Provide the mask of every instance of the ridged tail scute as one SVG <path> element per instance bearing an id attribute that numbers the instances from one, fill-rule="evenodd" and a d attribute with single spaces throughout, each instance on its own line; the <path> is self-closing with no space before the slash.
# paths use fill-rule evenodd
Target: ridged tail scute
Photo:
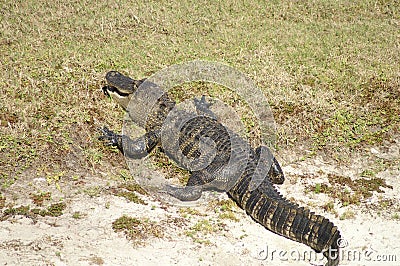
<path id="1" fill-rule="evenodd" d="M 340 233 L 335 225 L 326 218 L 288 201 L 282 197 L 279 201 L 275 195 L 269 196 L 258 189 L 251 191 L 247 191 L 238 198 L 238 202 L 242 203 L 244 208 L 250 216 L 271 231 L 287 238 L 304 244 L 310 247 L 318 253 L 322 252 L 329 262 L 325 266 L 336 266 L 339 262 L 338 254 L 339 250 L 337 242 L 340 237 Z M 243 189 L 243 184 L 237 187 L 238 191 Z"/>

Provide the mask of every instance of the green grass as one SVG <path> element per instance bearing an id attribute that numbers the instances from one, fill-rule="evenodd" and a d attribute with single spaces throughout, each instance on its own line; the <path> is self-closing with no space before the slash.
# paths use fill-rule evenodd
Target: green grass
<path id="1" fill-rule="evenodd" d="M 151 236 L 153 237 L 162 238 L 163 236 L 163 228 L 159 225 L 154 222 L 147 219 L 139 219 L 123 215 L 117 219 L 112 223 L 112 227 L 115 232 L 123 232 L 126 236 L 126 238 L 132 241 L 136 245 L 143 245 L 145 244 L 144 240 Z"/>
<path id="2" fill-rule="evenodd" d="M 393 186 L 387 184 L 384 179 L 375 177 L 371 178 L 367 178 L 363 177 L 353 180 L 350 177 L 334 175 L 335 174 L 328 174 L 329 184 L 323 183 L 319 183 L 307 187 L 307 190 L 316 193 L 324 193 L 328 195 L 333 198 L 340 200 L 343 205 L 356 204 L 360 204 L 362 200 L 370 198 L 373 194 L 373 192 L 384 193 L 384 189 L 383 191 L 382 188 L 386 188 L 393 189 Z M 331 209 L 332 206 L 325 206 L 324 209 Z"/>
<path id="3" fill-rule="evenodd" d="M 400 92 L 399 1 L 372 1 L 360 0 L 347 3 L 340 1 L 246 1 L 240 4 L 232 0 L 211 5 L 203 1 L 150 1 L 134 3 L 130 1 L 105 2 L 85 1 L 54 2 L 43 0 L 39 1 L 3 1 L 0 6 L 0 86 L 0 184 L 2 189 L 8 188 L 21 177 L 41 175 L 44 171 L 54 184 L 58 185 L 57 174 L 63 173 L 62 180 L 70 180 L 78 173 L 83 176 L 120 171 L 125 162 L 114 150 L 103 147 L 97 140 L 97 128 L 105 124 L 116 130 L 121 129 L 123 112 L 112 102 L 102 96 L 101 88 L 106 71 L 115 69 L 141 79 L 169 65 L 196 59 L 202 59 L 223 62 L 247 74 L 263 90 L 269 101 L 278 124 L 278 147 L 283 158 L 287 149 L 293 150 L 301 156 L 306 149 L 345 161 L 349 153 L 363 154 L 369 145 L 377 145 L 398 138 L 400 125 Z"/>
<path id="4" fill-rule="evenodd" d="M 66 206 L 66 204 L 62 202 L 57 202 L 59 203 L 54 203 L 50 205 L 46 208 L 41 207 L 39 208 L 33 208 L 33 209 L 28 205 L 22 205 L 18 207 L 10 207 L 2 211 L 2 215 L 0 217 L 0 221 L 1 221 L 11 215 L 13 216 L 16 215 L 20 215 L 32 218 L 36 218 L 38 215 L 43 216 L 59 217 L 59 216 L 63 215 L 63 211 L 65 210 Z"/>

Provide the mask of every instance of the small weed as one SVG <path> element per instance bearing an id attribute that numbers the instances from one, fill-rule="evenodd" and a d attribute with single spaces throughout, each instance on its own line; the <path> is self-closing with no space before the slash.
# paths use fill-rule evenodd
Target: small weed
<path id="1" fill-rule="evenodd" d="M 321 185 L 322 184 L 318 183 L 315 185 L 314 192 L 317 194 L 321 193 Z"/>
<path id="2" fill-rule="evenodd" d="M 65 208 L 66 208 L 66 204 L 61 202 L 59 203 L 55 203 L 51 205 L 45 210 L 41 211 L 40 214 L 42 216 L 48 216 L 57 217 L 62 215 Z"/>
<path id="3" fill-rule="evenodd" d="M 30 207 L 28 206 L 18 206 L 20 207 L 13 208 L 9 208 L 4 210 L 3 213 L 5 215 L 18 215 L 29 216 L 30 212 Z"/>
<path id="4" fill-rule="evenodd" d="M 359 175 L 362 177 L 373 177 L 375 176 L 375 172 L 371 170 L 365 170 Z"/>
<path id="5" fill-rule="evenodd" d="M 239 220 L 232 211 L 227 211 L 225 212 L 224 212 L 218 215 L 220 216 L 217 216 L 221 219 L 228 219 L 233 221 L 238 222 Z"/>
<path id="6" fill-rule="evenodd" d="M 30 206 L 26 206 L 12 207 L 4 210 L 3 213 L 3 218 L 8 216 L 11 215 L 22 215 L 28 217 L 36 217 L 37 215 L 44 216 L 48 216 L 57 217 L 62 215 L 64 213 L 62 213 L 66 206 L 65 203 L 55 203 L 44 209 L 37 208 L 31 209 Z"/>
<path id="7" fill-rule="evenodd" d="M 216 212 L 221 211 L 232 211 L 235 209 L 237 209 L 237 205 L 233 200 L 227 199 L 225 200 L 214 200 L 209 202 L 208 206 Z"/>
<path id="8" fill-rule="evenodd" d="M 191 238 L 192 238 L 193 242 L 200 244 L 209 245 L 211 245 L 212 244 L 210 240 L 206 239 L 203 238 L 198 236 L 198 235 L 195 231 L 191 230 L 187 230 L 183 233 L 187 236 Z"/>
<path id="9" fill-rule="evenodd" d="M 54 183 L 56 187 L 60 192 L 61 190 L 61 188 L 59 184 L 60 179 L 65 175 L 65 172 L 63 171 L 55 173 L 51 174 L 49 172 L 46 176 L 46 177 L 48 184 L 49 185 L 50 185 Z"/>
<path id="10" fill-rule="evenodd" d="M 206 245 L 210 245 L 212 244 L 210 240 L 204 238 L 206 235 L 217 231 L 221 229 L 222 225 L 223 224 L 215 224 L 206 219 L 201 219 L 203 220 L 200 220 L 188 230 L 185 231 L 185 235 L 193 239 L 194 242 L 197 243 Z"/>
<path id="11" fill-rule="evenodd" d="M 307 189 L 308 191 L 312 191 L 316 193 L 324 193 L 329 195 L 340 200 L 345 207 L 351 204 L 360 204 L 361 200 L 365 199 L 372 196 L 372 192 L 375 191 L 379 193 L 385 192 L 380 187 L 394 188 L 389 185 L 381 178 L 361 178 L 353 180 L 349 177 L 340 176 L 331 174 L 328 175 L 329 184 L 317 184 L 313 186 L 309 186 Z"/>
<path id="12" fill-rule="evenodd" d="M 135 183 L 126 183 L 118 186 L 118 188 L 126 189 L 127 190 L 133 192 L 137 192 L 143 195 L 147 195 L 147 193 L 139 184 Z"/>
<path id="13" fill-rule="evenodd" d="M 147 205 L 147 203 L 146 203 L 141 199 L 133 192 L 120 191 L 113 194 L 119 197 L 123 197 L 127 199 L 128 201 L 133 202 L 139 204 Z"/>
<path id="14" fill-rule="evenodd" d="M 92 167 L 97 164 L 101 162 L 103 157 L 103 154 L 101 150 L 97 148 L 88 148 L 83 151 L 83 153 L 88 161 Z"/>
<path id="15" fill-rule="evenodd" d="M 1 186 L 5 189 L 11 186 L 17 179 L 17 177 L 10 177 L 10 175 L 4 173 L 0 173 L 0 176 Z"/>
<path id="16" fill-rule="evenodd" d="M 334 202 L 331 201 L 322 206 L 322 208 L 326 211 L 334 214 L 337 215 L 337 213 L 335 209 L 334 208 Z"/>
<path id="17" fill-rule="evenodd" d="M 204 219 L 199 221 L 192 227 L 192 230 L 199 232 L 209 233 L 215 231 L 215 230 L 214 226 L 212 226 L 209 220 Z"/>
<path id="18" fill-rule="evenodd" d="M 348 210 L 343 213 L 342 214 L 339 218 L 341 220 L 349 219 L 353 219 L 355 217 L 355 213 L 353 211 L 349 210 Z"/>
<path id="19" fill-rule="evenodd" d="M 179 209 L 179 213 L 180 213 L 182 217 L 187 218 L 188 214 L 189 215 L 203 216 L 206 215 L 199 212 L 199 211 L 193 208 L 187 207 L 183 207 Z"/>
<path id="20" fill-rule="evenodd" d="M 0 194 L 0 209 L 4 208 L 6 200 L 6 196 L 5 198 L 4 196 Z"/>
<path id="21" fill-rule="evenodd" d="M 72 214 L 72 218 L 77 219 L 82 219 L 85 215 L 78 211 L 77 211 Z"/>
<path id="22" fill-rule="evenodd" d="M 128 201 L 133 202 L 139 204 L 148 205 L 144 201 L 135 194 L 138 193 L 146 196 L 147 192 L 137 184 L 135 183 L 125 183 L 127 184 L 122 184 L 120 185 L 116 188 L 110 188 L 109 190 L 113 195 L 126 198 Z"/>
<path id="23" fill-rule="evenodd" d="M 209 203 L 209 207 L 215 211 L 213 212 L 219 213 L 219 218 L 222 219 L 228 219 L 234 221 L 239 221 L 239 220 L 235 215 L 233 211 L 237 206 L 235 202 L 229 199 L 225 200 L 218 200 L 212 201 Z"/>
<path id="24" fill-rule="evenodd" d="M 379 205 L 381 209 L 386 209 L 396 204 L 394 202 L 392 199 L 382 199 L 382 197 L 379 201 Z"/>
<path id="25" fill-rule="evenodd" d="M 125 169 L 122 169 L 119 174 L 120 174 L 120 177 L 125 181 L 130 180 L 134 179 L 133 178 L 130 172 Z"/>
<path id="26" fill-rule="evenodd" d="M 32 201 L 38 206 L 42 206 L 44 201 L 46 200 L 50 200 L 51 198 L 51 192 L 41 192 L 37 194 L 33 194 L 31 197 Z"/>
<path id="27" fill-rule="evenodd" d="M 123 215 L 112 223 L 112 227 L 115 232 L 123 232 L 129 240 L 132 240 L 135 244 L 140 245 L 144 245 L 144 240 L 151 236 L 159 238 L 163 237 L 163 232 L 161 227 L 154 222 L 150 221 L 147 219 L 140 220 L 129 216 Z"/>
<path id="28" fill-rule="evenodd" d="M 89 187 L 84 189 L 84 193 L 91 197 L 95 197 L 99 196 L 102 191 L 102 188 L 98 186 L 91 186 L 93 187 Z"/>
<path id="29" fill-rule="evenodd" d="M 240 236 L 239 239 L 241 239 L 241 240 L 248 236 L 247 234 L 244 234 Z"/>

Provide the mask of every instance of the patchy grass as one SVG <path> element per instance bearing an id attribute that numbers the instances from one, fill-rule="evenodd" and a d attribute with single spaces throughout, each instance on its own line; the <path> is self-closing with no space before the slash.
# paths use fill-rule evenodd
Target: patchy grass
<path id="1" fill-rule="evenodd" d="M 98 186 L 89 186 L 91 187 L 87 187 L 82 191 L 86 194 L 91 197 L 97 197 L 102 193 L 103 189 L 102 187 Z"/>
<path id="2" fill-rule="evenodd" d="M 400 55 L 398 43 L 399 6 L 397 1 L 373 1 L 359 0 L 346 3 L 342 1 L 300 1 L 246 2 L 224 1 L 212 5 L 202 1 L 186 1 L 138 2 L 134 4 L 126 0 L 108 3 L 88 0 L 71 2 L 31 1 L 4 1 L 0 13 L 0 52 L 1 56 L 0 97 L 0 188 L 3 195 L 12 190 L 16 181 L 44 177 L 62 193 L 66 193 L 61 185 L 73 186 L 77 176 L 104 179 L 126 169 L 125 162 L 117 151 L 97 141 L 98 127 L 106 125 L 115 130 L 121 129 L 123 112 L 115 103 L 102 96 L 101 88 L 105 73 L 113 68 L 136 78 L 146 77 L 167 66 L 189 60 L 200 59 L 223 62 L 247 74 L 266 95 L 274 113 L 277 124 L 277 147 L 283 160 L 287 149 L 301 157 L 310 149 L 312 155 L 324 155 L 339 161 L 368 153 L 368 146 L 386 145 L 399 138 L 400 88 Z M 175 99 L 180 100 L 196 95 L 219 95 L 242 116 L 250 137 L 258 138 L 257 123 L 237 96 L 214 86 L 199 83 L 176 88 Z M 157 148 L 154 153 L 155 163 L 173 176 L 178 176 L 183 184 L 187 180 L 188 174 L 173 167 Z M 102 188 L 90 187 L 83 191 L 92 196 L 98 196 Z"/>
<path id="3" fill-rule="evenodd" d="M 391 185 L 386 184 L 385 180 L 381 178 L 360 178 L 353 180 L 350 177 L 340 176 L 332 174 L 328 174 L 329 184 L 322 183 L 318 183 L 307 187 L 307 190 L 316 193 L 323 193 L 327 194 L 332 197 L 340 200 L 344 206 L 351 204 L 360 204 L 362 200 L 366 199 L 372 196 L 372 192 L 385 193 L 382 189 L 383 187 L 393 189 Z M 331 209 L 327 205 L 326 210 Z"/>
<path id="4" fill-rule="evenodd" d="M 0 194 L 0 209 L 4 208 L 5 207 L 6 197 L 4 197 L 4 196 Z"/>
<path id="5" fill-rule="evenodd" d="M 131 192 L 136 192 L 143 195 L 147 195 L 148 194 L 139 184 L 135 183 L 124 183 L 119 185 L 118 188 L 123 189 L 125 189 Z"/>
<path id="6" fill-rule="evenodd" d="M 30 207 L 28 206 L 20 206 L 18 207 L 14 207 L 5 209 L 3 212 L 3 216 L 12 215 L 19 215 L 28 216 L 30 213 Z"/>
<path id="7" fill-rule="evenodd" d="M 180 209 L 179 207 L 179 212 L 183 218 L 188 218 L 190 216 L 204 216 L 207 214 L 201 213 L 201 212 L 194 208 L 186 207 L 181 207 Z"/>
<path id="8" fill-rule="evenodd" d="M 328 202 L 321 207 L 324 209 L 324 210 L 333 214 L 335 214 L 335 216 L 338 216 L 338 214 L 334 207 L 334 202 L 332 201 L 330 201 Z"/>
<path id="9" fill-rule="evenodd" d="M 81 219 L 85 217 L 86 215 L 78 211 L 76 211 L 72 214 L 72 218 L 77 219 Z"/>
<path id="10" fill-rule="evenodd" d="M 228 219 L 236 222 L 240 220 L 236 217 L 236 216 L 234 211 L 238 208 L 236 203 L 232 200 L 228 199 L 226 200 L 218 200 L 210 201 L 208 205 L 209 208 L 214 210 L 215 213 L 218 213 L 218 217 L 221 219 Z"/>
<path id="11" fill-rule="evenodd" d="M 46 201 L 47 201 L 51 199 L 51 192 L 39 192 L 41 193 L 31 195 L 31 198 L 34 204 L 36 204 L 38 206 L 42 206 L 45 200 Z"/>
<path id="12" fill-rule="evenodd" d="M 66 208 L 66 204 L 62 202 L 58 203 L 55 203 L 49 206 L 46 211 L 41 211 L 40 214 L 42 216 L 50 216 L 57 217 L 62 215 L 65 208 Z"/>
<path id="13" fill-rule="evenodd" d="M 132 241 L 136 245 L 144 245 L 147 238 L 151 237 L 155 237 L 162 238 L 163 236 L 163 230 L 160 226 L 153 222 L 147 219 L 138 219 L 124 215 L 116 220 L 112 223 L 112 227 L 115 232 L 123 232 L 127 238 Z"/>
<path id="14" fill-rule="evenodd" d="M 351 210 L 346 210 L 346 211 L 341 214 L 343 215 L 340 215 L 339 219 L 342 220 L 349 219 L 353 219 L 355 217 L 355 213 Z"/>
<path id="15" fill-rule="evenodd" d="M 208 235 L 219 231 L 225 230 L 225 224 L 207 219 L 201 219 L 198 221 L 192 226 L 187 230 L 185 231 L 185 235 L 191 238 L 196 243 L 207 245 L 212 245 L 212 242 L 208 239 Z"/>
<path id="16" fill-rule="evenodd" d="M 119 192 L 115 192 L 114 195 L 121 197 L 123 197 L 129 201 L 132 202 L 139 204 L 147 205 L 147 203 L 146 203 L 141 199 L 134 193 L 130 192 L 120 191 Z"/>
<path id="17" fill-rule="evenodd" d="M 114 187 L 109 189 L 109 190 L 113 195 L 126 198 L 128 201 L 133 202 L 139 204 L 147 205 L 147 203 L 139 197 L 136 193 L 142 194 L 143 195 L 147 195 L 147 193 L 141 186 L 136 183 L 124 183 L 115 188 Z"/>
<path id="18" fill-rule="evenodd" d="M 10 216 L 19 215 L 34 218 L 38 215 L 43 216 L 48 216 L 57 217 L 62 215 L 65 208 L 66 208 L 66 204 L 62 202 L 58 202 L 60 203 L 55 203 L 50 205 L 46 208 L 33 208 L 33 209 L 28 205 L 22 205 L 18 207 L 10 207 L 6 209 L 3 210 L 3 213 L 1 218 L 0 216 L 0 221 L 6 219 Z"/>

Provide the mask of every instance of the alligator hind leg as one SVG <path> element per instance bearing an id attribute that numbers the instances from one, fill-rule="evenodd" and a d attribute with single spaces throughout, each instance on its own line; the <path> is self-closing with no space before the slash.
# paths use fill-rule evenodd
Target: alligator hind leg
<path id="1" fill-rule="evenodd" d="M 116 146 L 123 154 L 129 158 L 135 159 L 139 159 L 144 157 L 148 155 L 156 145 L 158 142 L 158 138 L 156 133 L 152 132 L 148 132 L 142 136 L 136 139 L 131 139 L 127 136 L 117 134 L 110 130 L 106 126 L 99 130 L 104 134 L 98 137 L 99 140 L 106 140 L 108 141 L 107 145 Z"/>
<path id="2" fill-rule="evenodd" d="M 261 154 L 261 150 L 265 150 L 264 151 L 267 155 L 267 157 L 271 157 L 273 158 L 264 158 L 264 160 L 267 159 L 268 161 L 270 160 L 272 161 L 266 164 L 269 165 L 270 163 L 270 167 L 267 175 L 270 180 L 273 184 L 277 184 L 279 185 L 284 183 L 284 174 L 281 167 L 279 163 L 268 148 L 264 146 L 261 146 L 256 149 L 257 160 L 259 160 Z"/>
<path id="3" fill-rule="evenodd" d="M 168 185 L 166 187 L 166 192 L 172 196 L 182 201 L 194 201 L 200 198 L 202 194 L 202 187 L 200 186 L 196 186 L 176 187 Z"/>
<path id="4" fill-rule="evenodd" d="M 182 201 L 194 201 L 200 198 L 202 194 L 203 189 L 202 186 L 204 183 L 203 179 L 201 177 L 201 172 L 203 171 L 197 171 L 192 173 L 185 187 L 176 187 L 168 185 L 167 185 L 166 189 L 167 193 L 176 198 Z"/>

